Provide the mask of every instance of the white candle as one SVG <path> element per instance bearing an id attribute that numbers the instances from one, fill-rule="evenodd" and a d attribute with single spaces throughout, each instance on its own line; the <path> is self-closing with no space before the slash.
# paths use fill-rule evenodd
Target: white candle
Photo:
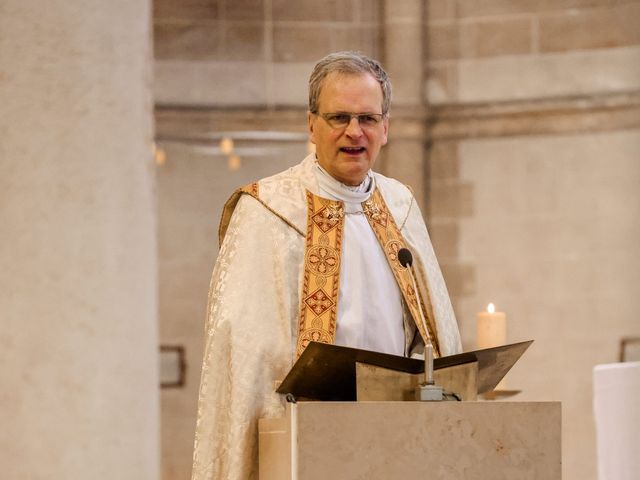
<path id="1" fill-rule="evenodd" d="M 486 312 L 479 312 L 477 315 L 477 348 L 481 349 L 499 346 L 506 344 L 506 314 L 503 312 L 496 312 L 493 303 L 489 303 Z"/>

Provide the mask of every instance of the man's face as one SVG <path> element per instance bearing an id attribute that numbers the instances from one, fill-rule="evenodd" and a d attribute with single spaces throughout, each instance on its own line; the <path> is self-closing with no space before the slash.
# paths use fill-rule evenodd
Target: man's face
<path id="1" fill-rule="evenodd" d="M 379 124 L 372 126 L 360 125 L 357 118 L 352 118 L 348 125 L 343 128 L 333 128 L 320 115 L 339 112 L 357 114 L 369 113 L 382 114 L 383 95 L 381 87 L 371 74 L 351 75 L 332 73 L 326 77 L 322 85 L 318 106 L 318 115 L 309 113 L 308 118 L 310 139 L 316 146 L 316 155 L 321 166 L 336 179 L 347 185 L 358 185 L 365 179 L 367 172 L 373 165 L 382 146 L 387 144 L 388 118 L 384 117 Z"/>

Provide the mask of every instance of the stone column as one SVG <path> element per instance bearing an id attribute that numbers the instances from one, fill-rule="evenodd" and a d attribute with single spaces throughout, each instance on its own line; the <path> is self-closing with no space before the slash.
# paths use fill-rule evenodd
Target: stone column
<path id="1" fill-rule="evenodd" d="M 384 156 L 381 167 L 382 172 L 411 186 L 420 206 L 424 207 L 426 195 L 426 153 L 425 144 L 427 140 L 426 113 L 423 98 L 423 33 L 424 23 L 423 0 L 385 0 L 383 25 L 384 31 L 383 60 L 385 68 L 391 77 L 393 88 L 393 96 L 390 125 L 390 140 L 384 151 Z"/>
<path id="2" fill-rule="evenodd" d="M 0 376 L 2 383 L 0 398 L 0 477 L 10 479 L 155 479 L 159 477 L 155 211 L 150 84 L 150 1 L 2 0 L 0 7 L 0 247 Z"/>
<path id="3" fill-rule="evenodd" d="M 385 69 L 391 76 L 394 89 L 393 96 L 393 107 L 414 107 L 423 103 L 423 42 L 424 8 L 422 0 L 384 0 L 384 17 L 383 21 L 384 29 L 384 63 Z"/>

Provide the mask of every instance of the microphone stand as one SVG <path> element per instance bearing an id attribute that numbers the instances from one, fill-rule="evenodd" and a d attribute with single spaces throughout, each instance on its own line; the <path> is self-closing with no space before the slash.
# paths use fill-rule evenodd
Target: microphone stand
<path id="1" fill-rule="evenodd" d="M 415 390 L 415 399 L 419 401 L 440 401 L 444 400 L 444 392 L 441 386 L 436 385 L 433 377 L 434 371 L 433 345 L 429 336 L 427 323 L 419 301 L 418 302 L 418 310 L 420 314 L 420 319 L 426 334 L 424 357 L 424 382 L 418 385 Z M 413 257 L 410 251 L 403 247 L 398 253 L 398 258 L 403 267 L 407 268 L 409 273 L 417 300 L 419 295 L 415 278 L 411 269 Z"/>
<path id="2" fill-rule="evenodd" d="M 415 392 L 415 398 L 419 401 L 440 401 L 444 400 L 444 395 L 443 388 L 440 386 L 435 384 L 433 377 L 433 347 L 430 341 L 426 346 L 425 344 L 425 373 L 424 382 L 416 387 Z"/>

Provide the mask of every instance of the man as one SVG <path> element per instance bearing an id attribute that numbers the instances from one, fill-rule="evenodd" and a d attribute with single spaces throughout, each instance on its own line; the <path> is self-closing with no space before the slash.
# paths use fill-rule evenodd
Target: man
<path id="1" fill-rule="evenodd" d="M 408 356 L 423 351 L 425 340 L 433 343 L 437 355 L 450 355 L 462 350 L 453 310 L 419 209 L 408 187 L 371 171 L 382 146 L 387 143 L 391 86 L 386 73 L 378 63 L 354 52 L 341 52 L 327 56 L 316 65 L 309 81 L 308 129 L 317 152 L 293 168 L 238 190 L 226 204 L 220 228 L 221 247 L 211 283 L 194 457 L 193 480 L 241 480 L 257 478 L 257 419 L 284 415 L 283 399 L 274 389 L 311 340 Z M 409 271 L 398 262 L 398 250 L 405 247 L 412 251 L 419 292 L 414 291 Z M 421 320 L 421 309 L 427 318 L 426 327 Z"/>

